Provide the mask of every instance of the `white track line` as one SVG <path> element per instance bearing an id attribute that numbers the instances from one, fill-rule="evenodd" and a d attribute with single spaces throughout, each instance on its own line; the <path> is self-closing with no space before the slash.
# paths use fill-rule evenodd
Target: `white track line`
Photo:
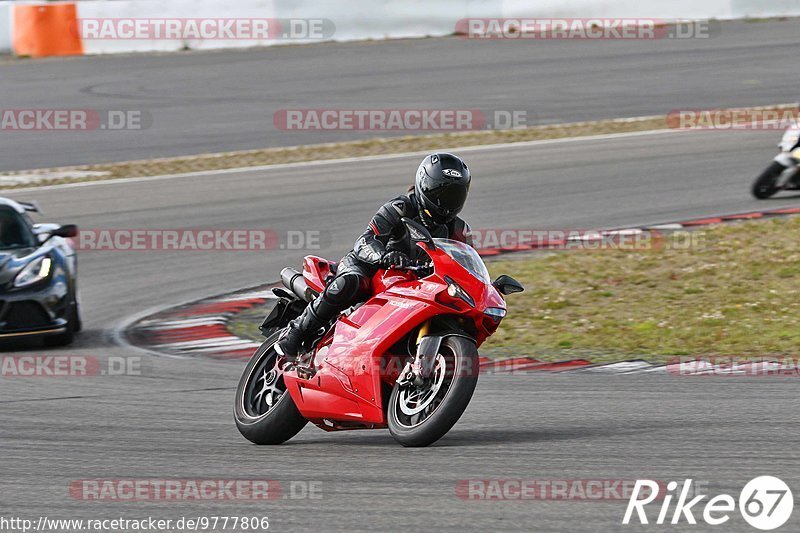
<path id="1" fill-rule="evenodd" d="M 430 150 L 370 156 L 363 156 L 324 160 L 224 169 L 143 177 L 126 178 L 13 189 L 7 189 L 8 193 L 67 188 L 98 186 L 156 180 L 227 174 L 250 171 L 254 172 L 356 162 L 388 160 L 414 156 L 424 156 L 430 154 Z M 464 146 L 444 147 L 440 150 L 447 151 L 472 152 L 514 147 L 527 147 L 583 141 L 606 140 L 643 136 L 695 132 L 708 130 L 672 129 L 667 128 L 644 131 L 567 137 L 552 139 Z M 637 122 L 661 117 L 660 114 L 609 120 L 620 122 Z M 746 109 L 751 111 L 799 105 L 795 103 L 770 105 L 745 108 L 732 108 L 728 110 Z M 31 169 L 19 172 L 51 171 L 60 169 Z M 564 124 L 567 126 L 577 126 L 588 124 L 586 122 Z M 765 121 L 764 124 L 778 124 L 780 121 Z M 217 155 L 213 154 L 198 154 L 198 156 Z M 147 160 L 134 160 L 129 162 L 149 161 Z M 166 160 L 174 158 L 160 158 Z"/>
<path id="2" fill-rule="evenodd" d="M 161 344 L 151 346 L 154 348 L 177 349 L 189 349 L 211 347 L 215 348 L 254 344 L 256 347 L 260 344 L 249 341 L 236 336 L 221 336 L 216 337 L 186 341 Z"/>
<path id="3" fill-rule="evenodd" d="M 240 301 L 255 299 L 263 299 L 267 300 L 272 299 L 278 299 L 270 289 L 260 291 L 238 294 L 229 295 L 211 299 L 206 302 L 209 303 Z"/>
<path id="4" fill-rule="evenodd" d="M 180 329 L 194 327 L 225 324 L 227 321 L 225 317 L 219 316 L 212 317 L 208 317 L 194 318 L 183 320 L 160 321 L 156 320 L 145 322 L 140 326 L 142 329 L 165 330 Z"/>
<path id="5" fill-rule="evenodd" d="M 191 347 L 180 351 L 185 354 L 192 354 L 213 353 L 226 354 L 243 350 L 255 350 L 262 344 L 251 341 L 248 342 L 242 342 L 237 345 L 227 345 L 223 347 L 214 346 L 200 347 Z"/>
<path id="6" fill-rule="evenodd" d="M 677 223 L 670 223 L 666 224 L 663 224 L 650 226 L 646 226 L 645 229 L 650 230 L 680 230 L 684 228 L 683 224 Z"/>
<path id="7" fill-rule="evenodd" d="M 350 163 L 357 162 L 389 160 L 415 156 L 419 157 L 430 154 L 431 150 L 344 158 L 235 168 L 141 177 L 124 178 L 22 188 L 1 190 L 2 193 L 11 194 L 72 188 L 115 185 L 128 183 L 218 175 L 246 172 L 257 172 Z M 442 151 L 477 152 L 508 148 L 522 148 L 564 143 L 619 139 L 632 137 L 656 135 L 686 133 L 694 130 L 660 129 L 645 131 L 561 138 L 457 147 L 443 147 Z"/>
<path id="8" fill-rule="evenodd" d="M 595 367 L 589 367 L 581 369 L 580 367 L 575 369 L 575 371 L 596 372 L 623 373 L 630 373 L 634 371 L 640 371 L 652 367 L 652 364 L 641 360 L 633 360 L 607 364 Z"/>

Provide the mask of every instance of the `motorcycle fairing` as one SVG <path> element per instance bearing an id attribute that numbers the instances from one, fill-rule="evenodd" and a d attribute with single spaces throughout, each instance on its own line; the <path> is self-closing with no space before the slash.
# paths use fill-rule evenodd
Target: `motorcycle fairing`
<path id="1" fill-rule="evenodd" d="M 435 273 L 423 279 L 396 270 L 378 271 L 372 281 L 373 297 L 349 314 L 339 318 L 334 327 L 316 346 L 314 358 L 316 373 L 311 379 L 300 378 L 295 370 L 284 373 L 286 388 L 302 415 L 323 429 L 336 429 L 331 422 L 357 423 L 367 427 L 385 426 L 386 422 L 383 406 L 382 381 L 393 386 L 402 367 L 405 354 L 390 354 L 389 350 L 413 330 L 437 316 L 456 315 L 476 324 L 476 342 L 478 346 L 497 328 L 497 322 L 485 316 L 483 311 L 488 307 L 505 307 L 504 300 L 494 287 L 475 278 L 442 250 L 426 250 L 433 261 Z M 322 290 L 331 264 L 320 257 L 308 256 L 305 261 L 304 276 L 309 286 Z M 439 296 L 447 294 L 447 284 L 444 279 L 445 272 L 452 276 L 476 299 L 474 307 L 460 300 L 451 298 L 440 300 Z"/>
<path id="2" fill-rule="evenodd" d="M 304 259 L 303 276 L 308 286 L 318 293 L 321 293 L 325 288 L 326 280 L 329 276 L 333 275 L 337 264 L 321 257 L 308 255 Z"/>
<path id="3" fill-rule="evenodd" d="M 309 380 L 298 377 L 295 371 L 284 373 L 285 384 L 302 415 L 320 425 L 323 419 L 342 421 L 357 421 L 370 424 L 385 424 L 381 380 L 393 383 L 401 369 L 395 358 L 385 357 L 391 347 L 416 327 L 433 317 L 448 312 L 447 308 L 436 303 L 384 292 L 372 298 L 349 315 L 338 319 L 332 334 L 320 342 L 315 353 L 316 375 Z M 419 280 L 407 281 L 399 284 L 420 285 Z"/>

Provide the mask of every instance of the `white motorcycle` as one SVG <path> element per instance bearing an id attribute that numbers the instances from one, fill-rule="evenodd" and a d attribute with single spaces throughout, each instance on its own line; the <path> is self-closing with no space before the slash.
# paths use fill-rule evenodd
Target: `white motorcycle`
<path id="1" fill-rule="evenodd" d="M 754 182 L 751 189 L 753 196 L 759 199 L 765 199 L 770 197 L 782 190 L 800 190 L 800 175 L 798 171 L 800 167 L 800 127 L 793 127 L 786 130 L 778 147 L 782 150 L 771 163 Z"/>

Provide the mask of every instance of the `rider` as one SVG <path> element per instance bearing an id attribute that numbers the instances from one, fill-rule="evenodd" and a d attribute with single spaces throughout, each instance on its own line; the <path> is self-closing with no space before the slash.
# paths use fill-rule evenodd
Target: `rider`
<path id="1" fill-rule="evenodd" d="M 452 239 L 471 244 L 469 226 L 457 216 L 464 206 L 471 181 L 470 171 L 462 159 L 449 153 L 435 153 L 426 157 L 418 168 L 414 186 L 407 194 L 396 197 L 382 206 L 371 220 L 366 231 L 358 238 L 352 251 L 345 255 L 338 265 L 335 276 L 320 295 L 308 305 L 300 316 L 291 322 L 275 346 L 279 354 L 291 357 L 299 354 L 303 342 L 313 333 L 318 331 L 345 309 L 369 297 L 371 278 L 379 268 L 408 267 L 420 258 L 421 251 L 411 240 L 401 218 L 406 217 L 422 223 L 434 237 Z"/>

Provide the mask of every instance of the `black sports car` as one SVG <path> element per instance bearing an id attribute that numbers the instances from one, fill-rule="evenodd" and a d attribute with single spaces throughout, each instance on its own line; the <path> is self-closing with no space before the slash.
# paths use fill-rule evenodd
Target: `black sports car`
<path id="1" fill-rule="evenodd" d="M 0 340 L 4 339 L 41 336 L 46 344 L 53 346 L 69 344 L 81 326 L 77 293 L 77 261 L 75 251 L 69 238 L 77 236 L 76 225 L 34 224 L 28 212 L 39 212 L 36 203 L 19 202 L 0 197 Z"/>

